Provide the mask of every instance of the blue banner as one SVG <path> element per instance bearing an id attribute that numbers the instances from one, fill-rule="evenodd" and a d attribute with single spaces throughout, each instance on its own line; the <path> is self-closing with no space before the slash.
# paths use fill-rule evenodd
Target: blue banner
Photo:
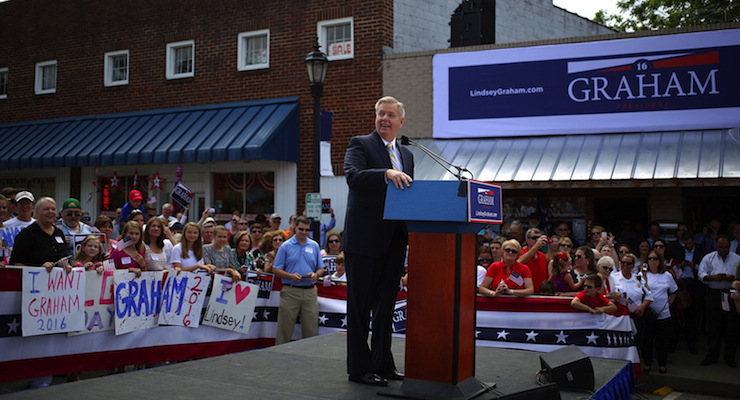
<path id="1" fill-rule="evenodd" d="M 503 223 L 502 198 L 501 186 L 481 181 L 468 180 L 468 209 L 469 213 L 468 218 L 469 222 L 482 223 Z"/>

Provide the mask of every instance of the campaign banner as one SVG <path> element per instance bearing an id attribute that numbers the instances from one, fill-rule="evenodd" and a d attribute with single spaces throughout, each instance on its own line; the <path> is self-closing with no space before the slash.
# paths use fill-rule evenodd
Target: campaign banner
<path id="1" fill-rule="evenodd" d="M 88 271 L 84 272 L 85 278 L 84 326 L 82 330 L 68 333 L 69 336 L 105 331 L 114 329 L 115 314 L 114 301 L 114 273 L 111 269 L 99 274 L 95 271 Z"/>
<path id="2" fill-rule="evenodd" d="M 22 333 L 24 337 L 81 330 L 84 326 L 84 320 L 83 305 L 85 297 L 85 281 L 84 268 L 75 268 L 67 274 L 63 268 L 54 268 L 48 273 L 45 268 L 35 267 L 27 267 L 22 269 L 22 302 L 21 313 Z"/>
<path id="3" fill-rule="evenodd" d="M 162 290 L 162 305 L 160 314 L 158 320 L 160 325 L 171 325 L 197 328 L 199 324 L 202 310 L 208 288 L 211 282 L 211 277 L 189 272 L 169 272 Z"/>
<path id="4" fill-rule="evenodd" d="M 139 330 L 152 328 L 158 326 L 158 316 L 161 308 L 163 272 L 142 272 L 140 278 L 126 270 L 115 270 L 114 274 L 115 318 L 115 334 L 119 335 Z"/>
<path id="5" fill-rule="evenodd" d="M 336 255 L 327 255 L 322 257 L 324 273 L 325 277 L 326 275 L 330 276 L 335 273 L 336 273 Z"/>
<path id="6" fill-rule="evenodd" d="M 476 223 L 495 223 L 499 224 L 503 223 L 502 198 L 501 186 L 485 182 L 473 180 L 468 180 L 468 221 Z"/>
<path id="7" fill-rule="evenodd" d="M 740 79 L 735 72 L 740 61 L 740 30 L 714 31 L 606 41 L 457 53 L 436 54 L 433 59 L 434 89 L 434 138 L 497 137 L 531 135 L 570 134 L 700 129 L 718 129 L 738 126 L 740 122 L 740 98 L 735 95 L 740 89 Z"/>
<path id="8" fill-rule="evenodd" d="M 0 246 L 7 248 L 12 248 L 14 244 L 15 239 L 18 234 L 23 228 L 21 227 L 2 227 L 0 230 Z M 8 253 L 7 257 L 11 256 Z"/>
<path id="9" fill-rule="evenodd" d="M 223 275 L 215 275 L 213 290 L 206 308 L 202 324 L 208 326 L 240 333 L 247 335 L 251 325 L 258 296 L 259 286 L 240 281 L 232 284 L 231 278 Z"/>
<path id="10" fill-rule="evenodd" d="M 193 192 L 189 189 L 180 181 L 178 181 L 170 195 L 173 200 L 182 207 L 186 207 L 192 202 L 193 196 Z"/>
<path id="11" fill-rule="evenodd" d="M 258 293 L 257 297 L 261 299 L 269 299 L 273 288 L 274 280 L 274 274 L 264 273 L 258 276 L 257 273 L 249 271 L 247 274 L 246 281 L 258 287 Z"/>

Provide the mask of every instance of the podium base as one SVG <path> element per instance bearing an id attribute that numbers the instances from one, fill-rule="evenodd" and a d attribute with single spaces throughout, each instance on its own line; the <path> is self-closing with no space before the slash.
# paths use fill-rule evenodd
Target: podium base
<path id="1" fill-rule="evenodd" d="M 400 388 L 396 389 L 389 389 L 377 392 L 377 395 L 387 397 L 403 399 L 471 399 L 492 389 L 497 385 L 493 383 L 484 384 L 474 377 L 471 377 L 457 384 L 405 378 Z"/>

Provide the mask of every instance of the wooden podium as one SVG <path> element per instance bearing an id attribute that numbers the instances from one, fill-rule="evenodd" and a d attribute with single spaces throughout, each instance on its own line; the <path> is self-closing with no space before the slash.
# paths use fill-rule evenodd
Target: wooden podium
<path id="1" fill-rule="evenodd" d="M 483 384 L 475 378 L 476 258 L 476 234 L 483 226 L 467 222 L 467 189 L 459 196 L 460 181 L 414 181 L 408 189 L 400 190 L 390 184 L 387 191 L 384 215 L 385 219 L 406 221 L 409 232 L 409 275 L 406 332 L 405 377 L 400 389 L 381 391 L 379 395 L 402 398 L 425 399 L 469 399 L 487 390 L 490 386 Z"/>

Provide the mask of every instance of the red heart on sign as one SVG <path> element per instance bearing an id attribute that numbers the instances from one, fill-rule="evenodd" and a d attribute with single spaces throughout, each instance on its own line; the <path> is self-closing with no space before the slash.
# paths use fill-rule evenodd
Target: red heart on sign
<path id="1" fill-rule="evenodd" d="M 250 291 L 250 287 L 246 284 L 242 290 L 241 286 L 237 284 L 235 287 L 236 304 L 239 304 L 243 299 L 249 295 Z"/>

